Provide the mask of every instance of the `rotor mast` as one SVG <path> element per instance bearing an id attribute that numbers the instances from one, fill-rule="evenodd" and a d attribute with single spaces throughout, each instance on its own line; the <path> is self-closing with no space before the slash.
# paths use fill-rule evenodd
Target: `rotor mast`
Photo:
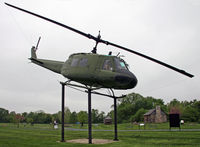
<path id="1" fill-rule="evenodd" d="M 100 30 L 99 33 L 95 41 L 96 41 L 96 42 L 95 46 L 91 52 L 95 54 L 97 53 L 97 46 L 101 39 Z"/>

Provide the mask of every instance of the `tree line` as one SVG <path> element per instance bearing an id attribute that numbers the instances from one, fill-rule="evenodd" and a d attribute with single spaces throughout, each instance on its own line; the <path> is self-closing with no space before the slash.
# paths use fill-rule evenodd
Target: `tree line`
<path id="1" fill-rule="evenodd" d="M 9 112 L 9 111 L 3 108 L 0 108 L 0 123 L 24 123 L 33 124 L 37 123 L 42 124 L 46 124 L 53 123 L 55 120 L 57 123 L 61 123 L 61 111 L 58 112 L 54 114 L 45 113 L 43 110 L 41 110 L 34 112 L 26 113 L 28 112 L 18 113 L 17 113 L 14 111 Z M 71 112 L 69 108 L 67 107 L 65 107 L 64 114 L 65 112 L 64 119 L 66 124 L 70 124 L 81 123 L 82 125 L 88 121 L 88 115 L 87 111 L 81 111 L 77 113 L 78 112 Z M 105 117 L 105 113 L 104 112 L 100 112 L 96 109 L 92 109 L 92 123 L 102 123 Z"/>
<path id="2" fill-rule="evenodd" d="M 169 103 L 165 104 L 163 100 L 161 99 L 155 98 L 148 96 L 149 97 L 144 97 L 141 95 L 136 93 L 132 93 L 123 98 L 118 100 L 118 109 L 117 107 L 118 115 L 118 121 L 119 123 L 130 122 L 142 122 L 144 119 L 144 114 L 149 111 L 147 110 L 153 109 L 157 106 L 160 106 L 161 110 L 168 116 L 169 116 L 170 111 L 175 109 L 180 115 L 180 119 L 182 119 L 186 122 L 196 122 L 200 123 L 200 101 L 196 100 L 196 99 L 189 101 L 179 101 L 176 99 L 171 100 Z M 109 114 L 113 119 L 113 109 Z"/>
<path id="3" fill-rule="evenodd" d="M 187 122 L 196 122 L 200 123 L 200 101 L 196 100 L 188 101 L 179 101 L 175 99 L 166 104 L 164 102 L 162 99 L 158 99 L 151 97 L 143 97 L 142 95 L 135 93 L 131 93 L 124 98 L 118 99 L 117 105 L 118 123 L 137 122 L 142 122 L 144 118 L 144 114 L 149 110 L 155 108 L 156 106 L 160 106 L 161 110 L 168 115 L 171 109 L 176 109 L 180 114 L 180 118 Z M 61 111 L 53 114 L 46 113 L 41 110 L 34 112 L 29 112 L 17 113 L 14 111 L 9 112 L 9 111 L 3 108 L 0 108 L 0 123 L 28 123 L 32 124 L 37 123 L 43 123 L 47 124 L 56 121 L 57 123 L 61 123 Z M 87 111 L 71 112 L 69 108 L 65 106 L 65 123 L 73 124 L 78 122 L 82 124 L 87 123 L 88 119 L 88 115 Z M 96 109 L 92 109 L 92 123 L 103 123 L 103 121 L 106 116 L 110 116 L 114 121 L 114 110 L 112 110 L 106 114 L 102 111 L 100 112 Z M 113 106 L 110 107 L 113 109 Z"/>

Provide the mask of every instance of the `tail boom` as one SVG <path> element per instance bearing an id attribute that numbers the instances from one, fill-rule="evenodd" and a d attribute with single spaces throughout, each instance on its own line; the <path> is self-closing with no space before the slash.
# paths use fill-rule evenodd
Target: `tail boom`
<path id="1" fill-rule="evenodd" d="M 31 62 L 45 68 L 50 70 L 59 74 L 61 74 L 61 70 L 63 66 L 64 62 L 51 60 L 42 59 L 38 59 L 36 53 L 36 48 L 33 46 L 31 49 L 31 58 L 28 59 L 32 61 Z"/>

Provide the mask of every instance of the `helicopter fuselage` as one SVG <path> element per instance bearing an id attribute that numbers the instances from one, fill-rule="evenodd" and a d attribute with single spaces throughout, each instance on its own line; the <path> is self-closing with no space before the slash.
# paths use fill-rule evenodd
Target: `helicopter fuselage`
<path id="1" fill-rule="evenodd" d="M 137 85 L 137 80 L 134 74 L 129 71 L 126 64 L 123 60 L 118 57 L 114 56 L 110 56 L 94 54 L 90 53 L 78 53 L 76 54 L 72 54 L 69 58 L 63 65 L 63 66 L 61 70 L 61 74 L 65 77 L 72 80 L 83 84 L 86 85 L 97 87 L 109 88 L 120 89 L 128 89 L 133 88 Z"/>
<path id="2" fill-rule="evenodd" d="M 91 53 L 79 53 L 70 55 L 68 59 L 65 62 L 57 61 L 42 59 L 38 59 L 35 52 L 36 52 L 35 47 L 32 47 L 31 52 L 31 56 L 30 60 L 34 63 L 45 68 L 62 75 L 72 81 L 76 81 L 77 82 L 85 85 L 88 86 L 104 88 L 123 89 L 130 89 L 135 87 L 137 83 L 137 80 L 134 74 L 129 71 L 126 62 L 122 59 L 116 56 L 104 55 L 95 54 Z"/>

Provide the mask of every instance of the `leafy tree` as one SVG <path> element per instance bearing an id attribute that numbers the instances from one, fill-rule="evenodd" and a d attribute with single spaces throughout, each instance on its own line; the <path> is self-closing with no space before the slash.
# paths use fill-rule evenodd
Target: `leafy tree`
<path id="1" fill-rule="evenodd" d="M 9 122 L 12 123 L 16 123 L 15 115 L 16 115 L 15 111 L 11 111 L 13 112 L 10 112 L 9 117 Z"/>
<path id="2" fill-rule="evenodd" d="M 98 123 L 102 123 L 104 120 L 105 116 L 105 112 L 101 111 L 101 112 L 98 116 Z"/>
<path id="3" fill-rule="evenodd" d="M 36 111 L 34 115 L 34 122 L 37 123 L 45 123 L 46 117 L 46 113 L 44 111 L 40 110 L 38 111 Z"/>
<path id="4" fill-rule="evenodd" d="M 24 118 L 23 122 L 27 122 L 27 119 L 26 121 L 28 113 L 27 112 L 23 112 L 22 115 Z"/>
<path id="5" fill-rule="evenodd" d="M 112 119 L 113 121 L 114 119 L 114 110 L 112 110 L 106 114 L 108 115 L 106 116 L 110 116 Z M 119 123 L 119 118 L 118 121 Z"/>
<path id="6" fill-rule="evenodd" d="M 64 110 L 64 123 L 70 123 L 70 117 L 71 113 L 69 108 L 67 107 L 65 107 Z M 57 114 L 59 119 L 60 124 L 62 121 L 62 113 L 60 110 Z"/>
<path id="7" fill-rule="evenodd" d="M 24 120 L 24 117 L 20 114 L 19 113 L 15 115 L 15 121 L 17 124 L 18 129 L 19 127 L 20 122 Z"/>
<path id="8" fill-rule="evenodd" d="M 36 114 L 33 112 L 29 112 L 31 113 L 28 113 L 26 118 L 29 119 L 27 118 L 31 118 L 33 120 L 32 123 L 32 124 L 36 123 Z"/>
<path id="9" fill-rule="evenodd" d="M 31 118 L 27 118 L 26 121 L 28 124 L 33 124 L 33 119 Z"/>
<path id="10" fill-rule="evenodd" d="M 174 108 L 175 108 L 180 111 L 180 114 L 182 114 L 184 110 L 184 106 L 181 102 L 176 99 L 174 99 L 171 101 L 170 102 L 168 105 L 168 111 L 169 113 L 171 109 Z"/>
<path id="11" fill-rule="evenodd" d="M 71 113 L 69 122 L 74 124 L 75 123 L 78 121 L 77 117 L 77 113 L 75 111 Z"/>
<path id="12" fill-rule="evenodd" d="M 155 102 L 159 103 L 156 101 L 151 97 L 144 98 L 142 95 L 134 93 L 132 93 L 130 94 L 126 97 L 120 100 L 120 103 L 118 105 L 118 121 L 121 122 L 128 122 L 130 121 L 130 117 L 135 115 L 138 110 L 142 108 L 147 110 L 152 109 L 153 105 L 153 102 Z M 162 102 L 161 100 L 160 104 Z"/>
<path id="13" fill-rule="evenodd" d="M 58 123 L 61 123 L 60 117 L 61 113 L 62 112 L 58 113 L 60 112 L 53 114 L 52 115 L 52 122 L 55 121 Z"/>
<path id="14" fill-rule="evenodd" d="M 65 107 L 64 112 L 64 121 L 65 123 L 69 123 L 70 122 L 70 118 L 71 112 L 69 108 L 67 107 Z"/>
<path id="15" fill-rule="evenodd" d="M 52 122 L 52 115 L 50 114 L 46 114 L 46 117 L 44 123 L 48 124 Z"/>
<path id="16" fill-rule="evenodd" d="M 27 117 L 28 113 L 27 112 L 23 112 L 22 115 L 23 117 Z"/>
<path id="17" fill-rule="evenodd" d="M 60 110 L 57 114 L 60 124 L 62 121 L 62 112 Z"/>
<path id="18" fill-rule="evenodd" d="M 0 109 L 0 122 L 7 122 L 8 121 L 7 117 L 8 119 L 7 115 L 8 117 L 9 111 L 8 110 L 1 108 Z"/>
<path id="19" fill-rule="evenodd" d="M 139 122 L 144 121 L 144 114 L 148 111 L 143 108 L 139 109 L 135 114 L 136 115 L 134 115 L 129 119 L 133 122 L 136 122 L 134 121 Z"/>
<path id="20" fill-rule="evenodd" d="M 92 115 L 92 123 L 98 123 L 99 118 L 98 117 L 99 113 L 97 109 L 92 109 L 92 113 L 91 111 Z"/>
<path id="21" fill-rule="evenodd" d="M 81 126 L 84 126 L 82 125 L 88 121 L 88 115 L 86 111 L 80 111 L 77 116 L 78 120 L 81 124 Z"/>
<path id="22" fill-rule="evenodd" d="M 194 108 L 196 107 L 188 106 L 184 109 L 182 116 L 181 114 L 181 117 L 182 119 L 189 122 L 198 122 L 199 117 L 199 113 L 197 109 Z"/>
<path id="23" fill-rule="evenodd" d="M 128 94 L 125 98 L 119 99 L 118 108 L 117 106 L 118 116 L 118 122 L 129 122 L 131 117 L 135 119 L 134 117 L 136 117 L 136 113 L 142 108 L 147 111 L 148 110 L 155 108 L 158 104 L 160 106 L 163 111 L 167 113 L 167 108 L 164 104 L 164 101 L 161 99 L 156 99 L 152 97 L 146 97 L 146 98 L 139 94 L 135 93 Z"/>

